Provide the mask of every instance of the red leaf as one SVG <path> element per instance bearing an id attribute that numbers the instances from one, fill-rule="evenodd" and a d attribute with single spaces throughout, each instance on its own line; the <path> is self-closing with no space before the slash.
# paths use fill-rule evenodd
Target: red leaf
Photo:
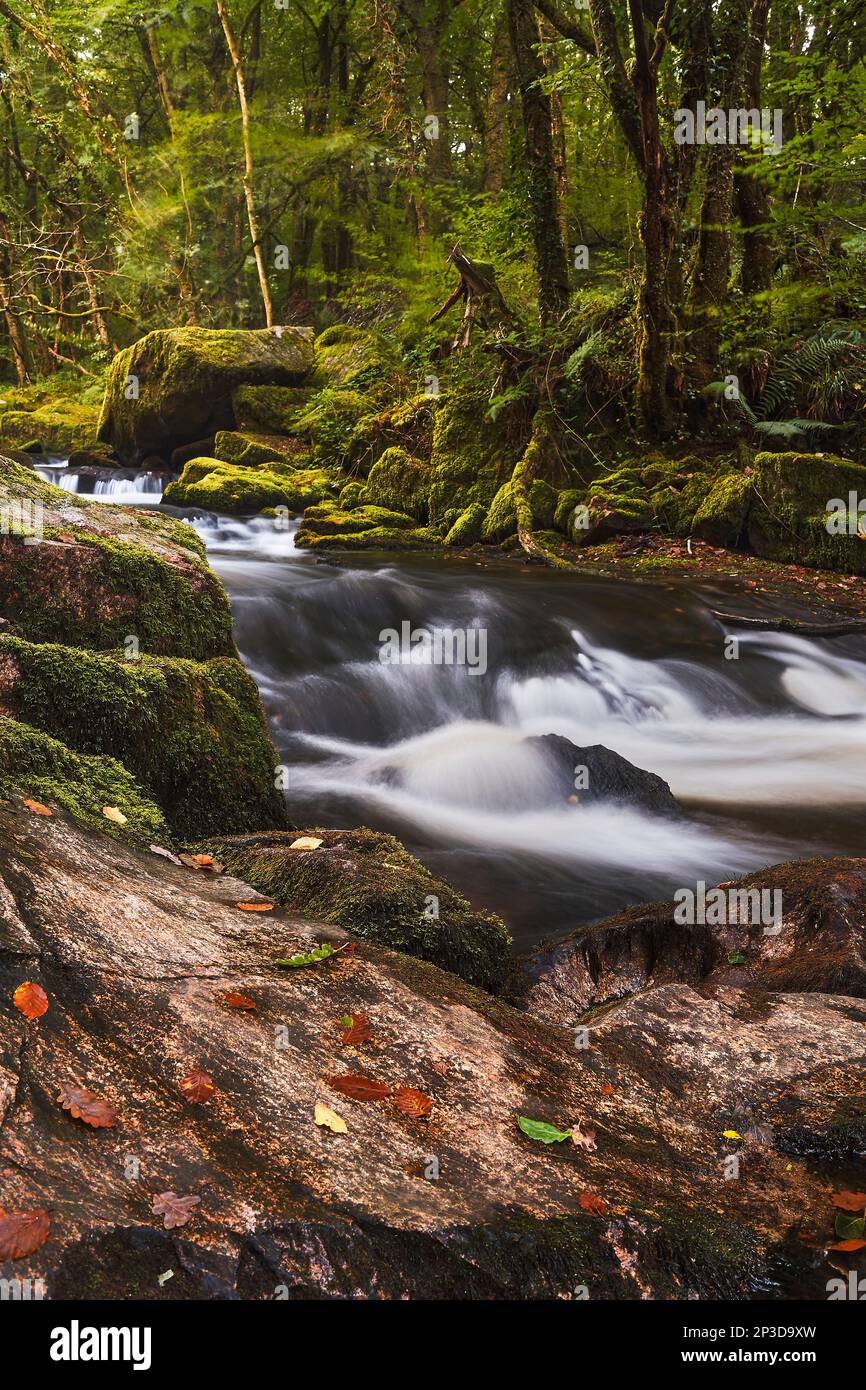
<path id="1" fill-rule="evenodd" d="M 364 1013 L 351 1014 L 351 1025 L 342 1027 L 340 1038 L 342 1044 L 347 1045 L 357 1046 L 372 1039 L 372 1032 L 369 1025 L 368 1016 Z"/>
<path id="2" fill-rule="evenodd" d="M 0 1212 L 0 1263 L 6 1260 L 29 1256 L 42 1246 L 48 1238 L 50 1227 L 50 1218 L 47 1212 L 40 1210 L 25 1212 Z"/>
<path id="3" fill-rule="evenodd" d="M 220 995 L 220 1000 L 223 1005 L 228 1008 L 243 1010 L 253 1010 L 257 1007 L 254 1001 L 247 996 L 236 992 L 228 992 Z"/>
<path id="4" fill-rule="evenodd" d="M 241 910 L 252 912 L 267 912 L 273 910 L 273 904 L 265 903 L 254 903 L 236 902 L 235 907 Z"/>
<path id="5" fill-rule="evenodd" d="M 431 1097 L 416 1089 L 407 1087 L 401 1087 L 394 1092 L 393 1099 L 398 1108 L 405 1114 L 411 1116 L 426 1116 L 431 1112 L 433 1104 Z"/>
<path id="6" fill-rule="evenodd" d="M 178 1082 L 180 1090 L 189 1102 L 195 1104 L 206 1102 L 215 1094 L 216 1089 L 211 1076 L 203 1071 L 194 1068 Z"/>
<path id="7" fill-rule="evenodd" d="M 843 1251 L 845 1252 L 856 1251 L 866 1247 L 866 1239 L 859 1238 L 842 1241 L 830 1246 L 829 1249 L 836 1251 Z"/>
<path id="8" fill-rule="evenodd" d="M 608 1209 L 607 1205 L 603 1198 L 595 1194 L 583 1190 L 578 1197 L 579 1205 L 585 1210 L 593 1214 L 600 1215 L 605 1215 Z"/>
<path id="9" fill-rule="evenodd" d="M 23 805 L 32 813 L 37 815 L 50 817 L 54 814 L 48 807 L 34 800 L 22 798 Z"/>
<path id="10" fill-rule="evenodd" d="M 105 1128 L 114 1127 L 118 1120 L 118 1112 L 111 1104 L 88 1090 L 72 1086 L 64 1086 L 57 1099 L 64 1109 L 69 1111 L 73 1118 L 79 1118 L 85 1123 L 94 1128 Z"/>
<path id="11" fill-rule="evenodd" d="M 48 997 L 41 986 L 31 981 L 27 981 L 18 986 L 13 995 L 13 1005 L 31 1021 L 40 1017 L 48 1010 Z"/>
<path id="12" fill-rule="evenodd" d="M 866 1193 L 858 1193 L 842 1191 L 831 1195 L 832 1205 L 840 1209 L 851 1212 L 862 1212 L 866 1207 Z"/>
<path id="13" fill-rule="evenodd" d="M 334 1089 L 350 1097 L 360 1101 L 375 1101 L 383 1099 L 390 1095 L 390 1087 L 362 1075 L 343 1074 L 326 1077 L 327 1083 Z"/>

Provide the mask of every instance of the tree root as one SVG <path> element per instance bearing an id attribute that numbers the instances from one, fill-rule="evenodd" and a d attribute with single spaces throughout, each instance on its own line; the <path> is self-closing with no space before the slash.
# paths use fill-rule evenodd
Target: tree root
<path id="1" fill-rule="evenodd" d="M 576 567 L 564 560 L 542 543 L 534 532 L 530 499 L 530 489 L 537 472 L 544 462 L 550 439 L 546 418 L 540 410 L 535 416 L 530 440 L 524 453 L 514 468 L 511 481 L 517 519 L 517 532 L 519 543 L 530 560 L 558 569 L 572 570 Z"/>

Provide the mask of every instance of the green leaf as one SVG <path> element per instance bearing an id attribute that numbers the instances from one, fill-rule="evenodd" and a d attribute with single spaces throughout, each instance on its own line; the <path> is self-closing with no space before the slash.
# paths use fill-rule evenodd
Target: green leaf
<path id="1" fill-rule="evenodd" d="M 572 1129 L 560 1130 L 550 1124 L 518 1115 L 517 1119 L 518 1125 L 522 1132 L 532 1139 L 547 1144 L 555 1142 L 560 1142 L 571 1137 Z"/>
<path id="2" fill-rule="evenodd" d="M 840 1213 L 836 1216 L 835 1227 L 836 1234 L 843 1239 L 863 1239 L 866 1232 L 866 1217 L 858 1217 L 844 1213 Z"/>
<path id="3" fill-rule="evenodd" d="M 733 950 L 728 953 L 727 958 L 729 964 L 734 965 L 743 965 L 747 963 L 747 959 L 743 953 L 737 950 Z"/>
<path id="4" fill-rule="evenodd" d="M 313 949 L 307 953 L 300 953 L 288 958 L 276 959 L 275 964 L 280 967 L 289 968 L 296 968 L 317 963 L 335 954 L 335 948 L 326 943 Z"/>

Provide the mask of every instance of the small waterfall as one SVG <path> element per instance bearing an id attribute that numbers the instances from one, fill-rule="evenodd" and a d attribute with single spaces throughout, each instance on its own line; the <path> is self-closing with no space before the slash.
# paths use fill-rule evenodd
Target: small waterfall
<path id="1" fill-rule="evenodd" d="M 46 464 L 35 464 L 35 470 L 38 476 L 64 490 L 77 495 L 115 504 L 143 504 L 154 505 L 160 502 L 166 480 L 162 475 L 149 471 L 99 469 L 92 467 L 70 471 L 65 460 L 52 461 Z"/>

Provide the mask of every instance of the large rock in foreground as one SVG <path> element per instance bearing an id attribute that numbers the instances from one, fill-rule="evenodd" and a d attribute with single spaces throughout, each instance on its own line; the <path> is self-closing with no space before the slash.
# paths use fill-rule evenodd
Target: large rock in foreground
<path id="1" fill-rule="evenodd" d="M 298 386 L 312 369 L 314 357 L 312 329 L 285 327 L 278 329 L 246 330 L 171 329 L 153 331 L 116 356 L 110 369 L 98 432 L 99 439 L 112 446 L 123 462 L 137 466 L 145 456 L 156 454 L 167 459 L 176 448 L 213 436 L 219 430 L 234 428 L 236 423 L 231 394 L 241 385 Z"/>
<path id="2" fill-rule="evenodd" d="M 33 1255 L 0 1264 L 0 1278 L 44 1278 L 50 1298 L 658 1298 L 826 1296 L 835 1166 L 862 1148 L 866 1008 L 857 1000 L 819 996 L 750 996 L 738 990 L 665 986 L 606 1014 L 580 1050 L 569 1033 L 533 1020 L 437 969 L 370 945 L 308 967 L 280 972 L 273 959 L 345 934 L 279 913 L 245 913 L 233 904 L 256 897 L 239 882 L 189 871 L 64 824 L 7 808 L 0 810 L 0 1199 L 6 1211 L 50 1209 L 51 1236 Z M 433 1100 L 428 1118 L 405 1114 L 393 1100 L 351 1100 L 327 1079 L 345 1072 L 422 1090 Z M 118 1108 L 117 1126 L 92 1130 L 55 1099 L 69 1085 L 85 1087 Z M 517 1113 L 563 1126 L 580 1123 L 587 1146 L 536 1143 L 518 1130 Z M 44 986 L 50 1007 L 32 1024 L 11 1006 L 12 991 L 27 978 Z M 188 1223 L 167 1231 L 152 1198 L 168 1192 L 197 1199 Z M 357 1047 L 341 1043 L 340 1018 L 366 1012 L 374 1039 Z M 185 1099 L 178 1084 L 195 1067 L 210 1074 L 216 1091 L 200 1104 Z M 323 1102 L 346 1120 L 343 1135 L 316 1125 L 313 1108 Z M 239 991 L 255 1001 L 253 1012 L 225 1006 L 223 991 Z"/>
<path id="3" fill-rule="evenodd" d="M 678 902 L 639 905 L 594 926 L 583 927 L 558 944 L 534 953 L 525 963 L 525 986 L 520 998 L 530 1012 L 553 1023 L 569 1024 L 588 1011 L 668 982 L 735 986 L 744 989 L 796 992 L 818 991 L 866 998 L 866 859 L 812 859 L 775 866 L 723 887 L 724 900 L 718 912 L 708 901 L 715 889 L 705 888 L 703 921 L 684 922 Z M 778 905 L 778 920 L 771 919 Z"/>

